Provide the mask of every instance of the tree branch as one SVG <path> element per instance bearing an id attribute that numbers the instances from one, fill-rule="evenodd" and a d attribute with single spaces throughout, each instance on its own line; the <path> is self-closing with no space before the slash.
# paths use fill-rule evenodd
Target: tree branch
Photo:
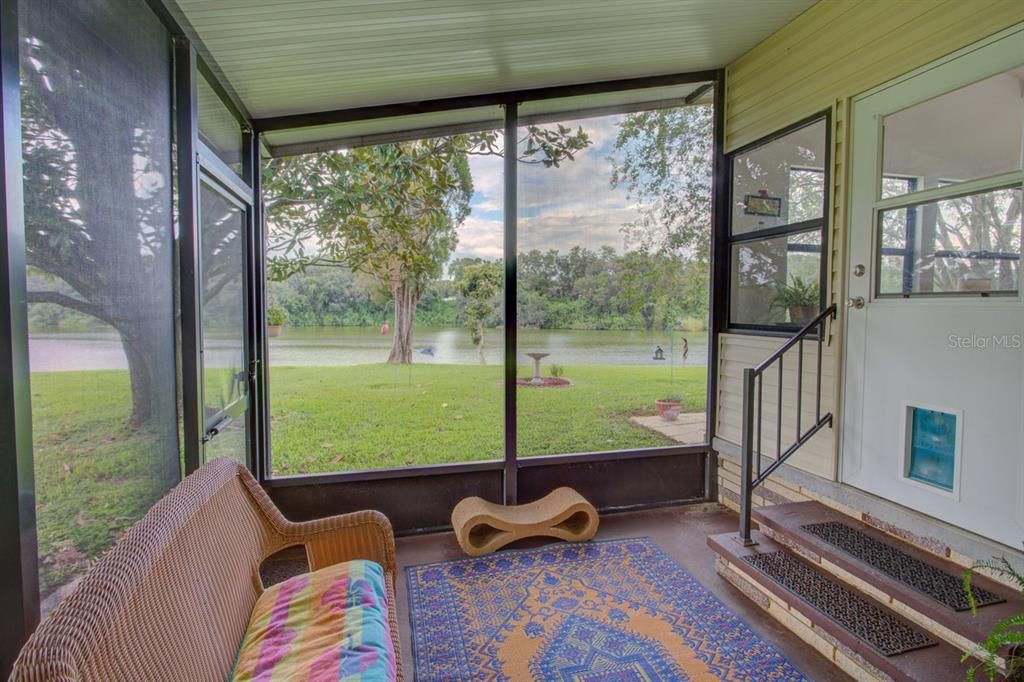
<path id="1" fill-rule="evenodd" d="M 106 315 L 102 307 L 55 291 L 29 291 L 27 295 L 27 299 L 29 303 L 50 303 L 62 306 L 97 318 L 109 324 L 113 324 L 112 320 Z"/>

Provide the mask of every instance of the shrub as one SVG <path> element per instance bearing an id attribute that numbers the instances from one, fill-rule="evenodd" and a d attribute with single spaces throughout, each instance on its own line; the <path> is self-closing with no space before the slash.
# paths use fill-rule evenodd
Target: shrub
<path id="1" fill-rule="evenodd" d="M 706 320 L 701 318 L 693 317 L 685 317 L 680 324 L 680 330 L 688 332 L 699 332 L 707 330 Z"/>
<path id="2" fill-rule="evenodd" d="M 975 679 L 976 671 L 980 669 L 990 682 L 998 679 L 1018 680 L 1024 672 L 1024 659 L 1019 652 L 1019 648 L 1024 642 L 1024 614 L 1016 614 L 992 626 L 987 638 L 962 656 L 961 662 L 965 662 L 974 655 L 982 660 L 968 669 L 967 680 L 971 682 Z M 1004 557 L 994 557 L 990 560 L 977 562 L 965 570 L 963 579 L 964 587 L 971 608 L 972 614 L 976 614 L 977 606 L 971 586 L 973 574 L 979 569 L 985 569 L 991 572 L 1008 578 L 1019 587 L 1024 595 L 1024 578 Z M 1008 648 L 1011 654 L 1006 657 L 1006 669 L 1004 673 L 999 670 L 998 662 L 1003 650 Z"/>
<path id="3" fill-rule="evenodd" d="M 558 364 L 550 364 L 549 370 L 552 376 L 557 378 L 562 376 L 564 372 L 563 366 Z"/>
<path id="4" fill-rule="evenodd" d="M 267 323 L 271 326 L 278 326 L 286 324 L 288 317 L 287 310 L 279 306 L 270 306 L 267 311 Z"/>

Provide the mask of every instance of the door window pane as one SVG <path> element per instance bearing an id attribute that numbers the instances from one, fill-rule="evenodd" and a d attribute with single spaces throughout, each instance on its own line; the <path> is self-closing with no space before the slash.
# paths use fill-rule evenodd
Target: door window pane
<path id="1" fill-rule="evenodd" d="M 732 211 L 731 234 L 739 235 L 805 221 L 822 218 L 825 194 L 824 171 L 825 166 L 826 126 L 825 119 L 820 119 L 801 128 L 734 157 L 732 167 Z"/>
<path id="2" fill-rule="evenodd" d="M 820 312 L 821 234 L 819 229 L 770 239 L 739 243 L 732 246 L 730 299 L 730 322 L 736 324 L 770 325 L 781 324 L 804 325 Z"/>
<path id="3" fill-rule="evenodd" d="M 1014 292 L 1019 288 L 1019 270 L 1021 251 L 1021 189 L 997 189 L 995 191 L 880 212 L 881 243 L 878 289 L 880 295 L 891 295 Z"/>
<path id="4" fill-rule="evenodd" d="M 180 477 L 174 309 L 175 269 L 172 211 L 170 36 L 144 3 L 129 0 L 69 3 L 64 0 L 32 0 L 19 6 L 22 92 L 24 181 L 36 505 L 42 611 L 49 611 L 104 552 Z"/>
<path id="5" fill-rule="evenodd" d="M 243 170 L 243 134 L 240 124 L 204 76 L 200 73 L 197 79 L 197 103 L 199 135 L 201 140 L 226 164 L 241 177 Z"/>
<path id="6" fill-rule="evenodd" d="M 375 469 L 501 459 L 503 450 L 503 136 L 500 130 L 485 130 L 447 137 L 435 137 L 273 159 L 268 164 L 263 183 L 268 225 L 268 305 L 272 471 L 275 476 Z M 303 177 L 318 177 L 317 186 L 294 182 Z M 495 108 L 493 119 L 501 119 L 502 111 Z"/>
<path id="7" fill-rule="evenodd" d="M 247 378 L 245 358 L 245 318 L 244 265 L 246 212 L 224 194 L 204 181 L 200 189 L 202 313 L 202 323 L 204 418 L 208 430 L 229 417 L 239 422 L 247 402 Z M 207 445 L 207 458 L 211 458 L 211 447 Z M 217 435 L 213 440 L 220 440 L 224 435 Z"/>
<path id="8" fill-rule="evenodd" d="M 1021 95 L 1021 84 L 1024 80 L 1024 65 L 923 102 L 883 118 L 884 141 L 883 154 L 883 173 L 916 179 L 912 186 L 883 181 L 881 185 L 882 198 L 1021 169 L 1024 144 L 1024 99 Z"/>
<path id="9" fill-rule="evenodd" d="M 710 192 L 711 106 L 701 105 L 597 116 L 566 117 L 519 129 L 517 436 L 519 457 L 642 448 L 704 442 L 707 367 L 708 255 Z M 582 147 L 554 165 L 537 161 L 539 130 L 556 131 L 564 138 L 575 137 Z M 588 110 L 586 101 L 575 101 L 579 109 Z"/>

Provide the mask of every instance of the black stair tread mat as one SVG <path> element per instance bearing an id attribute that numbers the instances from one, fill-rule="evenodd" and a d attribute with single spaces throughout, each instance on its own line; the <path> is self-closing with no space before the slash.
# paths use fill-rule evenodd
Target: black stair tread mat
<path id="1" fill-rule="evenodd" d="M 787 552 L 780 551 L 744 556 L 743 560 L 800 598 L 809 605 L 886 657 L 936 645 L 936 641 L 888 611 L 814 569 Z"/>
<path id="2" fill-rule="evenodd" d="M 828 521 L 804 525 L 802 529 L 860 561 L 941 604 L 958 612 L 970 610 L 970 605 L 964 589 L 962 576 L 950 573 L 911 555 L 894 546 L 840 521 Z M 1005 602 L 1003 598 L 985 589 L 972 585 L 972 591 L 978 607 Z"/>

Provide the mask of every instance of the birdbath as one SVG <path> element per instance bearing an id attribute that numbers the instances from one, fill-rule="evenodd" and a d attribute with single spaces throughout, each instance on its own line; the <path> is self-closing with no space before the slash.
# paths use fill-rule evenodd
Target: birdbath
<path id="1" fill-rule="evenodd" d="M 531 352 L 533 353 L 526 353 L 526 355 L 534 359 L 535 365 L 533 377 L 530 382 L 532 385 L 543 386 L 544 382 L 540 373 L 540 363 L 542 359 L 549 356 L 549 353 Z"/>

